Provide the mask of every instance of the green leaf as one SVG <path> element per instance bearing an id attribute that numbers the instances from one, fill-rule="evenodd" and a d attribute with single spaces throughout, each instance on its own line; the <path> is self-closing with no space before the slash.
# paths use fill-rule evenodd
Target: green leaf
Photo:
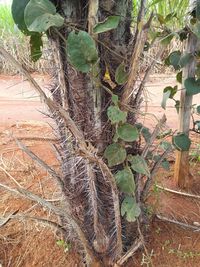
<path id="1" fill-rule="evenodd" d="M 196 78 L 187 78 L 184 82 L 185 87 L 187 95 L 191 96 L 196 94 L 200 93 L 200 79 L 196 80 L 194 79 Z"/>
<path id="2" fill-rule="evenodd" d="M 174 33 L 170 33 L 166 35 L 161 39 L 161 44 L 166 46 L 170 44 L 170 43 L 174 37 L 175 36 Z"/>
<path id="3" fill-rule="evenodd" d="M 185 53 L 185 54 L 181 56 L 179 63 L 179 65 L 182 69 L 184 67 L 192 61 L 194 57 L 193 57 L 192 53 Z"/>
<path id="4" fill-rule="evenodd" d="M 91 68 L 91 65 L 96 63 L 98 59 L 98 53 L 96 49 L 95 43 L 91 36 L 86 32 L 84 31 L 80 31 L 77 35 L 73 30 L 69 35 L 67 41 L 67 51 L 69 59 L 71 63 L 77 70 L 82 72 L 85 73 L 89 72 Z"/>
<path id="5" fill-rule="evenodd" d="M 173 99 L 174 96 L 177 92 L 178 88 L 177 86 L 171 87 L 172 86 L 167 86 L 163 91 L 163 97 L 161 105 L 163 109 L 166 109 L 166 105 L 167 101 L 169 98 L 172 99 Z"/>
<path id="6" fill-rule="evenodd" d="M 117 172 L 117 174 L 115 176 L 116 181 L 118 186 L 122 192 L 130 194 L 134 194 L 135 190 L 135 183 L 133 174 L 130 168 L 128 167 L 126 167 L 122 170 Z"/>
<path id="7" fill-rule="evenodd" d="M 170 21 L 175 17 L 178 15 L 174 12 L 173 12 L 171 13 L 170 13 L 165 17 L 164 22 L 166 23 Z"/>
<path id="8" fill-rule="evenodd" d="M 126 218 L 128 222 L 135 222 L 136 220 L 139 216 L 141 212 L 139 205 L 136 202 L 135 198 L 128 196 L 123 200 L 121 207 L 121 214 L 122 216 L 126 215 Z"/>
<path id="9" fill-rule="evenodd" d="M 179 51 L 175 51 L 171 53 L 169 57 L 170 64 L 174 67 L 175 70 L 179 70 L 180 68 L 179 61 L 180 63 L 181 56 L 181 52 Z"/>
<path id="10" fill-rule="evenodd" d="M 136 123 L 138 124 L 135 124 L 136 127 L 142 135 L 146 142 L 147 143 L 149 143 L 151 138 L 151 134 L 152 135 L 149 129 L 150 128 L 148 128 L 144 126 L 140 123 Z"/>
<path id="11" fill-rule="evenodd" d="M 120 138 L 125 141 L 130 142 L 136 141 L 139 137 L 139 134 L 137 128 L 128 123 L 126 123 L 122 125 L 117 128 L 117 133 L 119 137 Z"/>
<path id="12" fill-rule="evenodd" d="M 166 109 L 167 100 L 169 99 L 171 92 L 169 91 L 167 91 L 163 93 L 163 98 L 161 103 L 161 107 L 164 109 Z"/>
<path id="13" fill-rule="evenodd" d="M 124 123 L 125 121 L 126 123 L 127 116 L 127 112 L 124 112 L 120 110 L 118 106 L 110 106 L 107 110 L 107 115 L 112 124 L 116 124 L 120 122 Z"/>
<path id="14" fill-rule="evenodd" d="M 115 29 L 117 28 L 121 19 L 120 16 L 110 16 L 107 18 L 102 22 L 100 22 L 94 26 L 93 30 L 94 31 L 92 32 L 97 34 L 105 32 L 110 30 Z"/>
<path id="15" fill-rule="evenodd" d="M 162 141 L 159 146 L 165 151 L 165 150 L 172 149 L 172 147 L 171 143 L 170 143 L 166 141 Z"/>
<path id="16" fill-rule="evenodd" d="M 11 8 L 12 12 L 12 16 L 15 23 L 19 29 L 21 31 L 25 34 L 27 35 L 31 35 L 30 31 L 28 30 L 24 20 L 24 12 L 26 7 L 30 0 L 13 0 L 12 2 L 12 6 Z"/>
<path id="17" fill-rule="evenodd" d="M 62 26 L 64 22 L 64 18 L 56 12 L 56 8 L 53 4 L 53 3 L 48 0 L 30 0 L 25 9 L 24 13 L 24 17 L 25 23 L 29 31 L 42 32 L 43 32 L 47 31 L 50 27 L 54 26 L 55 27 L 60 27 Z"/>
<path id="18" fill-rule="evenodd" d="M 37 33 L 33 35 L 32 34 L 30 38 L 31 54 L 31 58 L 35 63 L 42 55 L 42 50 L 43 44 L 41 36 L 41 34 Z"/>
<path id="19" fill-rule="evenodd" d="M 199 104 L 196 108 L 197 113 L 200 114 L 200 106 Z"/>
<path id="20" fill-rule="evenodd" d="M 164 159 L 161 164 L 161 165 L 163 168 L 164 169 L 167 171 L 170 171 L 170 163 L 165 159 Z"/>
<path id="21" fill-rule="evenodd" d="M 156 0 L 152 1 L 152 3 L 148 6 L 151 7 L 163 1 L 164 0 Z"/>
<path id="22" fill-rule="evenodd" d="M 181 84 L 182 84 L 182 71 L 180 72 L 178 72 L 176 76 L 176 80 Z"/>
<path id="23" fill-rule="evenodd" d="M 125 70 L 125 66 L 122 62 L 118 67 L 115 74 L 115 79 L 117 83 L 117 84 L 122 85 L 125 83 L 126 83 L 127 79 L 128 79 L 128 75 Z"/>
<path id="24" fill-rule="evenodd" d="M 111 99 L 114 105 L 118 105 L 119 97 L 117 95 L 113 94 Z"/>
<path id="25" fill-rule="evenodd" d="M 118 165 L 124 162 L 126 158 L 126 151 L 121 145 L 117 143 L 114 143 L 110 145 L 105 149 L 104 156 L 108 161 L 108 166 L 110 167 L 114 167 L 112 166 Z"/>
<path id="26" fill-rule="evenodd" d="M 130 155 L 128 156 L 128 160 L 131 164 L 131 167 L 135 172 L 146 175 L 146 176 L 150 176 L 150 174 L 148 166 L 145 160 L 142 156 L 138 155 L 134 156 Z"/>
<path id="27" fill-rule="evenodd" d="M 173 136 L 172 143 L 173 141 L 173 144 L 177 150 L 182 151 L 188 151 L 190 149 L 191 141 L 187 135 L 183 133 L 178 133 L 177 135 Z"/>

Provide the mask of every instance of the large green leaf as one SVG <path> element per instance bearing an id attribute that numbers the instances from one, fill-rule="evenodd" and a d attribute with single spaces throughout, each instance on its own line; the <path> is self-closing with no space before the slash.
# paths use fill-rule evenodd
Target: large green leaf
<path id="1" fill-rule="evenodd" d="M 121 16 L 110 16 L 107 18 L 102 22 L 100 22 L 94 26 L 93 31 L 93 32 L 97 34 L 101 33 L 117 28 L 119 24 L 121 18 L 119 17 Z"/>
<path id="2" fill-rule="evenodd" d="M 53 3 L 48 0 L 30 0 L 25 9 L 24 15 L 24 19 L 27 27 L 29 31 L 42 32 L 43 32 L 47 31 L 50 27 L 54 26 L 55 27 L 60 27 L 62 26 L 64 22 L 64 18 L 56 12 L 56 8 L 53 4 Z"/>
<path id="3" fill-rule="evenodd" d="M 118 67 L 115 74 L 115 82 L 116 80 L 117 84 L 122 85 L 125 83 L 126 83 L 127 79 L 128 79 L 128 75 L 126 71 L 125 70 L 125 66 L 122 62 Z"/>
<path id="4" fill-rule="evenodd" d="M 117 133 L 119 137 L 120 138 L 125 141 L 130 142 L 136 141 L 139 137 L 139 134 L 137 128 L 128 123 L 126 123 L 122 125 L 117 128 Z"/>
<path id="5" fill-rule="evenodd" d="M 130 194 L 134 194 L 135 190 L 135 183 L 133 174 L 130 168 L 128 167 L 126 167 L 122 170 L 117 172 L 117 174 L 115 176 L 116 181 L 118 186 L 122 192 Z"/>
<path id="6" fill-rule="evenodd" d="M 136 220 L 139 216 L 141 212 L 141 210 L 139 206 L 136 202 L 135 198 L 128 196 L 123 200 L 121 207 L 121 214 L 122 216 L 126 215 L 126 218 L 128 222 L 132 222 L 136 221 Z"/>
<path id="7" fill-rule="evenodd" d="M 80 31 L 77 35 L 73 30 L 69 35 L 67 41 L 67 51 L 69 59 L 72 65 L 79 71 L 86 73 L 90 71 L 92 64 L 96 63 L 98 59 L 98 53 L 96 49 L 95 43 L 91 36 L 86 32 L 84 31 Z"/>
<path id="8" fill-rule="evenodd" d="M 26 25 L 25 23 L 24 16 L 24 12 L 26 7 L 30 0 L 13 0 L 12 2 L 12 6 L 11 8 L 12 12 L 12 16 L 15 23 L 19 29 L 21 31 L 25 34 L 27 35 L 31 35 L 30 31 L 28 30 Z"/>
<path id="9" fill-rule="evenodd" d="M 33 35 L 32 34 L 30 39 L 31 53 L 31 58 L 34 62 L 38 60 L 42 55 L 42 50 L 43 44 L 41 36 L 41 34 L 37 33 Z"/>
<path id="10" fill-rule="evenodd" d="M 118 106 L 110 106 L 107 110 L 107 115 L 112 124 L 116 124 L 120 122 L 124 123 L 125 121 L 126 123 L 127 113 L 128 112 L 124 112 L 120 110 Z"/>
<path id="11" fill-rule="evenodd" d="M 177 86 L 171 87 L 172 86 L 167 86 L 163 91 L 163 97 L 161 105 L 163 109 L 166 109 L 166 103 L 168 99 L 168 98 L 173 99 L 174 96 L 177 92 L 178 88 Z"/>
<path id="12" fill-rule="evenodd" d="M 142 156 L 138 155 L 134 156 L 130 155 L 128 156 L 128 160 L 131 164 L 131 167 L 135 172 L 146 175 L 146 176 L 150 176 L 150 174 L 148 166 L 145 160 Z"/>
<path id="13" fill-rule="evenodd" d="M 110 167 L 114 167 L 112 166 L 118 165 L 124 162 L 126 158 L 126 149 L 121 146 L 121 145 L 117 143 L 114 143 L 110 145 L 105 149 L 104 156 L 108 161 L 108 166 Z"/>
<path id="14" fill-rule="evenodd" d="M 182 55 L 179 61 L 179 65 L 182 69 L 184 67 L 192 61 L 194 57 L 193 57 L 192 53 L 186 53 Z"/>
<path id="15" fill-rule="evenodd" d="M 180 65 L 179 64 L 181 57 L 181 52 L 179 51 L 175 51 L 171 53 L 169 57 L 170 64 L 173 66 L 175 70 L 176 70 L 180 69 Z"/>
<path id="16" fill-rule="evenodd" d="M 187 135 L 183 133 L 178 133 L 177 135 L 173 136 L 172 143 L 173 141 L 173 144 L 177 150 L 182 151 L 188 151 L 190 149 L 191 141 Z"/>
<path id="17" fill-rule="evenodd" d="M 135 125 L 139 131 L 142 135 L 146 142 L 148 143 L 150 142 L 151 136 L 152 135 L 149 128 L 148 128 L 144 126 L 140 123 L 139 123 L 135 124 Z"/>
<path id="18" fill-rule="evenodd" d="M 196 80 L 194 79 L 196 78 L 187 78 L 184 82 L 185 87 L 187 94 L 188 95 L 190 96 L 200 93 L 200 79 Z"/>

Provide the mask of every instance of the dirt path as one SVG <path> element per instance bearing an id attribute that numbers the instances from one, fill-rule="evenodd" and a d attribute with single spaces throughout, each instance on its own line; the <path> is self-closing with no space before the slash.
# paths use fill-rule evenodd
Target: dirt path
<path id="1" fill-rule="evenodd" d="M 0 124 L 10 125 L 18 121 L 26 120 L 47 121 L 46 115 L 41 114 L 46 112 L 46 108 L 44 106 L 40 101 L 39 97 L 29 85 L 28 81 L 24 81 L 23 77 L 19 76 L 10 76 L 0 75 Z M 176 80 L 174 75 L 160 75 L 157 74 L 152 76 L 146 86 L 144 97 L 143 110 L 154 114 L 157 118 L 161 117 L 164 112 L 168 119 L 167 124 L 170 128 L 177 129 L 178 118 L 176 110 L 174 107 L 174 102 L 171 100 L 168 101 L 166 111 L 163 110 L 160 105 L 162 100 L 162 95 L 163 89 L 167 86 L 173 86 L 177 84 Z M 48 92 L 47 88 L 50 82 L 48 76 L 34 75 L 34 77 L 41 87 Z M 155 125 L 155 119 L 151 116 L 147 116 L 148 125 Z M 196 95 L 194 98 L 193 103 L 199 103 L 200 101 L 199 96 Z M 146 107 L 146 103 L 147 105 L 147 110 Z M 178 94 L 177 97 L 178 100 Z"/>
<path id="2" fill-rule="evenodd" d="M 16 186 L 16 181 L 29 190 L 38 194 L 44 198 L 53 200 L 61 198 L 60 192 L 50 176 L 18 148 L 11 138 L 7 135 L 7 131 L 12 131 L 16 137 L 20 138 L 30 149 L 52 167 L 56 169 L 58 165 L 49 140 L 55 138 L 47 123 L 53 123 L 42 113 L 47 111 L 38 97 L 30 87 L 27 81 L 23 81 L 22 77 L 0 76 L 0 182 L 12 187 Z M 63 247 L 59 247 L 55 242 L 61 238 L 57 231 L 49 229 L 46 225 L 22 219 L 12 221 L 0 228 L 0 266 L 7 267 L 63 267 L 83 267 L 73 247 L 70 252 L 65 253 Z M 155 219 L 148 229 L 147 246 L 151 259 L 140 252 L 125 267 L 149 266 L 149 259 L 153 261 L 155 267 L 199 267 L 200 251 L 200 236 L 199 232 L 188 231 L 179 227 Z M 191 224 L 200 223 L 199 201 L 176 196 L 154 189 L 151 194 L 148 214 L 150 218 L 156 212 Z M 146 116 L 146 123 L 151 126 L 156 124 L 155 118 L 160 118 L 164 112 L 160 106 L 163 88 L 168 85 L 176 85 L 175 77 L 167 75 L 154 75 L 148 83 L 145 91 L 148 98 L 148 112 L 154 113 L 154 117 Z M 18 214 L 23 213 L 33 216 L 55 220 L 55 216 L 51 213 L 33 202 L 14 197 L 1 190 L 0 205 L 0 215 L 6 215 L 19 210 Z M 173 162 L 170 171 L 159 170 L 155 178 L 156 182 L 162 185 L 176 189 L 173 180 Z M 169 127 L 176 129 L 178 117 L 172 101 L 168 101 L 166 113 Z M 42 87 L 47 89 L 49 78 L 36 75 L 35 78 Z M 191 163 L 193 173 L 200 173 L 200 165 L 195 161 Z M 194 97 L 194 104 L 199 101 L 198 97 Z M 46 138 L 45 142 L 41 138 Z M 199 139 L 194 139 L 199 143 Z"/>

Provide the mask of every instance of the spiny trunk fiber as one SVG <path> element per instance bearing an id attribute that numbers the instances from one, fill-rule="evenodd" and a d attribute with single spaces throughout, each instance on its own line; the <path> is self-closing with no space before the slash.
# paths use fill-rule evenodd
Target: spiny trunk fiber
<path id="1" fill-rule="evenodd" d="M 56 68 L 53 74 L 54 83 L 51 87 L 51 91 L 54 101 L 62 106 L 75 123 L 78 129 L 83 133 L 83 137 L 87 144 L 91 144 L 97 149 L 96 153 L 101 156 L 106 146 L 111 142 L 113 133 L 112 128 L 107 121 L 106 110 L 111 100 L 109 95 L 102 87 L 107 86 L 120 96 L 123 87 L 116 84 L 114 74 L 119 65 L 123 60 L 128 70 L 129 64 L 127 56 L 130 52 L 131 31 L 130 33 L 132 0 L 120 0 L 116 1 L 104 0 L 94 1 L 66 0 L 64 1 L 52 1 L 56 4 L 58 12 L 65 16 L 66 25 L 59 30 L 61 35 L 66 39 L 70 31 L 79 29 L 88 30 L 92 35 L 92 28 L 97 21 L 102 21 L 109 15 L 120 15 L 122 20 L 118 28 L 95 37 L 99 51 L 100 61 L 96 67 L 100 74 L 98 79 L 92 75 L 78 72 L 69 64 L 66 54 L 66 45 L 64 41 L 60 36 L 53 32 L 49 34 L 49 38 L 53 52 Z M 121 256 L 124 248 L 124 244 L 130 245 L 125 237 L 122 243 L 122 224 L 123 226 L 123 234 L 127 236 L 127 231 L 131 232 L 131 241 L 137 238 L 135 223 L 127 226 L 121 221 L 120 208 L 120 202 L 115 181 L 111 185 L 113 177 L 109 169 L 107 170 L 101 162 L 95 163 L 83 158 L 80 150 L 77 150 L 77 140 L 70 133 L 66 127 L 65 122 L 58 112 L 54 112 L 52 115 L 57 125 L 57 131 L 60 138 L 60 144 L 58 148 L 60 155 L 59 159 L 61 163 L 62 171 L 62 180 L 64 184 L 63 194 L 70 204 L 72 214 L 85 236 L 87 243 L 85 246 L 89 252 L 86 258 L 87 264 L 91 266 L 113 266 Z M 104 80 L 104 76 L 107 69 L 114 84 L 114 88 L 111 88 Z M 75 239 L 81 239 L 79 234 L 76 230 Z"/>

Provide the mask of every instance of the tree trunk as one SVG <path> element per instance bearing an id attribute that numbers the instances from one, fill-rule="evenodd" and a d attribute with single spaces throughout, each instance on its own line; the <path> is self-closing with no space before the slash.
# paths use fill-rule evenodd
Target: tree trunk
<path id="1" fill-rule="evenodd" d="M 78 128 L 83 134 L 85 140 L 89 143 L 93 144 L 98 150 L 98 154 L 101 155 L 107 145 L 111 142 L 113 135 L 112 127 L 107 123 L 106 110 L 111 98 L 109 94 L 103 89 L 103 85 L 109 87 L 109 85 L 104 80 L 104 76 L 107 68 L 116 88 L 112 88 L 119 96 L 123 90 L 123 86 L 118 86 L 115 82 L 115 71 L 122 61 L 124 61 L 128 70 L 129 64 L 127 56 L 130 52 L 131 32 L 130 32 L 132 0 L 122 0 L 112 1 L 108 0 L 90 1 L 72 0 L 57 1 L 53 0 L 59 13 L 65 16 L 66 24 L 68 21 L 75 26 L 66 26 L 59 30 L 61 35 L 66 39 L 73 27 L 91 32 L 92 24 L 98 21 L 102 21 L 109 15 L 119 15 L 123 18 L 117 29 L 100 34 L 97 38 L 97 43 L 99 51 L 100 61 L 98 67 L 101 74 L 97 81 L 92 75 L 78 72 L 69 64 L 66 54 L 66 45 L 64 41 L 60 36 L 53 32 L 49 33 L 49 38 L 53 52 L 56 68 L 52 74 L 52 78 L 54 82 L 51 87 L 51 92 L 54 100 L 62 106 L 68 113 L 75 123 Z M 102 174 L 102 171 L 98 165 L 89 163 L 87 159 L 83 159 L 76 149 L 76 141 L 65 127 L 65 123 L 58 113 L 52 114 L 57 126 L 57 132 L 60 138 L 60 145 L 58 149 L 60 153 L 59 159 L 61 163 L 62 171 L 62 178 L 64 185 L 63 193 L 71 207 L 72 214 L 83 232 L 88 242 L 89 250 L 89 258 L 86 259 L 87 264 L 91 266 L 112 266 L 120 257 L 123 251 L 122 236 L 122 227 L 117 189 L 113 190 L 110 185 L 106 176 Z M 128 228 L 131 233 L 131 240 L 136 238 L 136 228 L 134 223 Z M 73 239 L 77 241 L 81 237 L 75 235 Z M 95 10 L 96 6 L 98 11 L 95 18 Z M 65 225 L 66 221 L 62 218 L 62 224 Z"/>

